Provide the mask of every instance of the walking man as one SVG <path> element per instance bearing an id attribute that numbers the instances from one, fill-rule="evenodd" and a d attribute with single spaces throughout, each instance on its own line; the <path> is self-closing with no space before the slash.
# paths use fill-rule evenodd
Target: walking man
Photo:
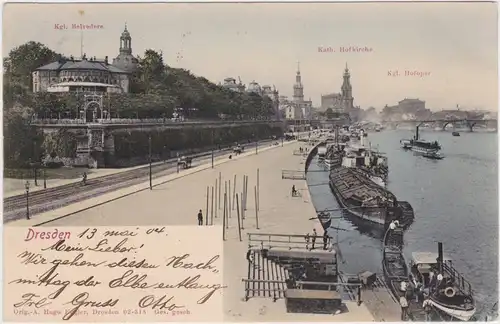
<path id="1" fill-rule="evenodd" d="M 308 232 L 305 237 L 306 245 L 306 250 L 309 250 L 309 246 L 310 236 Z"/>
<path id="2" fill-rule="evenodd" d="M 326 229 L 324 232 L 323 239 L 323 249 L 326 250 L 327 250 L 328 244 L 328 240 L 329 238 L 327 234 L 327 233 Z"/>
<path id="3" fill-rule="evenodd" d="M 316 229 L 313 229 L 312 238 L 312 249 L 311 249 L 312 251 L 315 247 L 315 243 L 317 234 Z"/>
<path id="4" fill-rule="evenodd" d="M 203 225 L 203 219 L 202 210 L 199 210 L 198 217 L 198 225 L 201 226 Z"/>
<path id="5" fill-rule="evenodd" d="M 407 299 L 403 296 L 400 297 L 401 315 L 401 321 L 405 321 L 407 319 L 408 313 L 408 304 Z"/>

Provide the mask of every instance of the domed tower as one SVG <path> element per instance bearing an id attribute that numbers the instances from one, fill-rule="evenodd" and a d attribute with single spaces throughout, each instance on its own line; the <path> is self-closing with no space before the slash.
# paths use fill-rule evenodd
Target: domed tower
<path id="1" fill-rule="evenodd" d="M 131 73 L 135 72 L 137 68 L 138 60 L 132 55 L 131 38 L 130 34 L 127 28 L 127 26 L 125 23 L 125 28 L 121 35 L 120 39 L 120 43 L 119 54 L 113 61 L 113 65 L 122 70 Z"/>
<path id="2" fill-rule="evenodd" d="M 353 107 L 352 87 L 350 83 L 350 73 L 346 62 L 346 65 L 343 77 L 343 83 L 341 89 L 341 93 L 343 108 L 346 109 L 352 109 Z"/>

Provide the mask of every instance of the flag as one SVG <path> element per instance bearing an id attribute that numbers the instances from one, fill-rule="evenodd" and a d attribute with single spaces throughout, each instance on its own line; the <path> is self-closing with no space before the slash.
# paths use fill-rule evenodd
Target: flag
<path id="1" fill-rule="evenodd" d="M 86 13 L 85 12 L 84 10 L 78 10 L 79 15 L 82 16 Z"/>

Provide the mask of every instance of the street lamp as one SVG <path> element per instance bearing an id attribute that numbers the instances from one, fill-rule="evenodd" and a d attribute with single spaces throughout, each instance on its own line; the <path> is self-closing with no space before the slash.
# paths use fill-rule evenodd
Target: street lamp
<path id="1" fill-rule="evenodd" d="M 148 138 L 149 150 L 149 178 L 150 190 L 152 190 L 152 147 L 151 140 L 151 136 L 150 134 Z"/>
<path id="2" fill-rule="evenodd" d="M 256 156 L 258 153 L 258 138 L 255 134 L 254 137 L 254 138 L 256 142 L 255 143 L 256 147 L 255 145 L 256 151 Z"/>
<path id="3" fill-rule="evenodd" d="M 25 185 L 26 193 L 26 216 L 28 220 L 30 219 L 29 210 L 29 192 L 30 186 L 29 181 L 26 181 Z"/>
<path id="4" fill-rule="evenodd" d="M 43 172 L 44 188 L 45 189 L 47 188 L 46 177 L 46 170 L 44 167 Z"/>
<path id="5" fill-rule="evenodd" d="M 211 160 L 211 166 L 213 170 L 214 167 L 214 131 L 212 128 L 212 143 Z"/>

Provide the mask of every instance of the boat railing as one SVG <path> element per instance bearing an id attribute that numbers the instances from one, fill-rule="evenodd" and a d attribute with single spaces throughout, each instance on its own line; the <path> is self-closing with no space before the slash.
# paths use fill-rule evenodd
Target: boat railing
<path id="1" fill-rule="evenodd" d="M 295 170 L 282 170 L 282 179 L 299 180 L 305 180 L 306 178 L 306 176 L 305 171 Z"/>
<path id="2" fill-rule="evenodd" d="M 252 233 L 251 233 L 247 233 L 248 237 L 248 244 L 249 249 L 256 248 L 261 249 L 267 249 L 286 248 L 290 250 L 305 250 L 310 251 L 312 244 L 313 238 L 315 241 L 315 245 L 319 247 L 322 242 L 323 236 L 303 235 L 281 234 Z M 323 250 L 318 250 L 319 251 L 325 251 Z"/>
<path id="3" fill-rule="evenodd" d="M 462 292 L 469 295 L 470 296 L 473 294 L 472 287 L 470 283 L 451 265 L 445 262 L 441 265 L 443 266 L 443 271 L 449 273 L 452 277 L 454 282 Z"/>

